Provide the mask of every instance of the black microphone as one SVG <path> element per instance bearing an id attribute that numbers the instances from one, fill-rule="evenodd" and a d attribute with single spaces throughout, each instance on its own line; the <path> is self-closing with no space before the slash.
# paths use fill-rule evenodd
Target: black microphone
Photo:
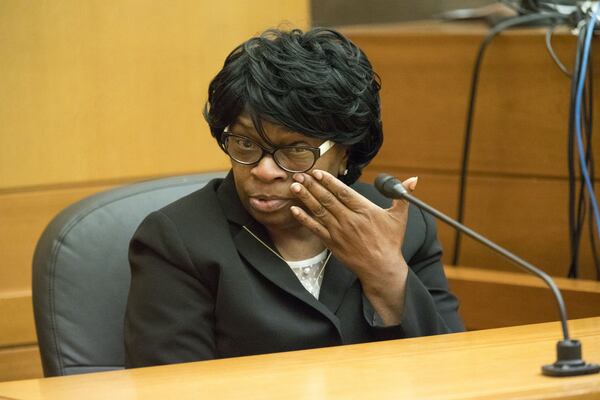
<path id="1" fill-rule="evenodd" d="M 394 199 L 404 199 L 483 244 L 505 257 L 526 271 L 541 278 L 549 287 L 555 296 L 558 306 L 561 320 L 563 335 L 563 340 L 557 342 L 557 359 L 555 363 L 542 366 L 542 374 L 549 376 L 572 376 L 599 373 L 600 365 L 587 363 L 581 359 L 582 354 L 581 343 L 576 339 L 570 339 L 568 329 L 566 308 L 561 293 L 549 275 L 500 246 L 411 195 L 398 179 L 386 174 L 380 174 L 375 180 L 375 187 L 386 197 Z"/>

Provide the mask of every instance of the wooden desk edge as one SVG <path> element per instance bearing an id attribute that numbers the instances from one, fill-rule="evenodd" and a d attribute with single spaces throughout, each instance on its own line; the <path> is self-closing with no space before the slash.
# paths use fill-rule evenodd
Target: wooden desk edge
<path id="1" fill-rule="evenodd" d="M 169 395 L 195 399 L 200 388 L 212 395 L 223 394 L 222 398 L 268 398 L 284 398 L 292 393 L 306 399 L 315 394 L 319 398 L 342 398 L 337 395 L 353 393 L 352 398 L 369 398 L 375 387 L 383 396 L 403 392 L 408 384 L 417 389 L 414 394 L 422 397 L 457 398 L 464 391 L 462 398 L 504 398 L 508 396 L 523 398 L 555 398 L 559 395 L 569 398 L 597 398 L 600 394 L 600 380 L 598 375 L 569 378 L 548 378 L 541 375 L 539 362 L 554 362 L 553 342 L 559 339 L 559 323 L 548 323 L 435 336 L 253 356 L 73 376 L 0 383 L 0 396 L 11 398 L 75 398 L 85 393 L 101 398 L 110 393 L 118 398 Z M 600 317 L 571 321 L 574 336 L 588 345 L 583 354 L 593 361 L 600 356 Z M 423 368 L 436 360 L 435 366 L 442 371 L 436 381 L 440 388 L 423 386 L 422 381 L 427 374 Z M 347 381 L 353 375 L 357 381 L 351 384 Z M 399 368 L 407 373 L 398 375 L 395 371 Z M 456 376 L 445 377 L 443 370 Z M 358 383 L 363 377 L 371 383 Z M 373 372 L 367 368 L 379 368 L 380 372 Z M 272 386 L 274 380 L 277 384 L 277 391 Z"/>

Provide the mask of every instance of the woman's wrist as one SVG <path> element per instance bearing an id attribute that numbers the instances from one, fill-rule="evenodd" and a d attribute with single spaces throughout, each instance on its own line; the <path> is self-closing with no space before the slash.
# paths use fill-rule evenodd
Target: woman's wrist
<path id="1" fill-rule="evenodd" d="M 401 320 L 404 306 L 405 291 L 408 272 L 408 266 L 402 258 L 402 261 L 386 268 L 378 269 L 378 274 L 369 278 L 359 277 L 363 290 L 363 292 L 385 325 L 389 326 L 399 324 Z"/>

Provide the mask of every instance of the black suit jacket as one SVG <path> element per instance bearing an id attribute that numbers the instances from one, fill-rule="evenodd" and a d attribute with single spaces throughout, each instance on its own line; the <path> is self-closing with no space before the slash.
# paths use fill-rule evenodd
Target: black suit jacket
<path id="1" fill-rule="evenodd" d="M 247 213 L 238 198 L 231 174 L 224 179 L 213 180 L 205 187 L 151 214 L 143 221 L 131 241 L 130 256 L 132 278 L 126 313 L 125 330 L 126 366 L 133 367 L 284 351 L 460 331 L 464 328 L 457 313 L 458 301 L 449 291 L 440 260 L 441 252 L 432 218 L 411 206 L 402 252 L 410 268 L 406 287 L 405 307 L 400 326 L 381 327 L 371 305 L 362 293 L 360 281 L 333 255 L 326 266 L 319 299 L 315 299 L 302 285 L 286 263 L 258 241 L 257 237 L 274 249 L 266 230 Z M 356 184 L 354 188 L 372 201 L 384 207 L 390 204 L 369 185 Z"/>

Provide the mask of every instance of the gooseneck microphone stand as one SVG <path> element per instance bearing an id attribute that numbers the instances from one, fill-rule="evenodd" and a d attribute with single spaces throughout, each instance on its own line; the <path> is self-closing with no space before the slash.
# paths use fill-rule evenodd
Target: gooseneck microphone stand
<path id="1" fill-rule="evenodd" d="M 380 174 L 375 181 L 375 186 L 385 197 L 405 200 L 411 203 L 502 255 L 526 271 L 542 279 L 549 287 L 553 293 L 558 305 L 563 335 L 563 340 L 557 341 L 557 361 L 552 364 L 542 366 L 542 374 L 549 376 L 572 376 L 599 373 L 600 365 L 587 363 L 582 358 L 582 350 L 580 340 L 571 339 L 568 332 L 566 308 L 561 293 L 550 276 L 541 270 L 493 242 L 411 195 L 398 179 L 386 174 Z"/>

